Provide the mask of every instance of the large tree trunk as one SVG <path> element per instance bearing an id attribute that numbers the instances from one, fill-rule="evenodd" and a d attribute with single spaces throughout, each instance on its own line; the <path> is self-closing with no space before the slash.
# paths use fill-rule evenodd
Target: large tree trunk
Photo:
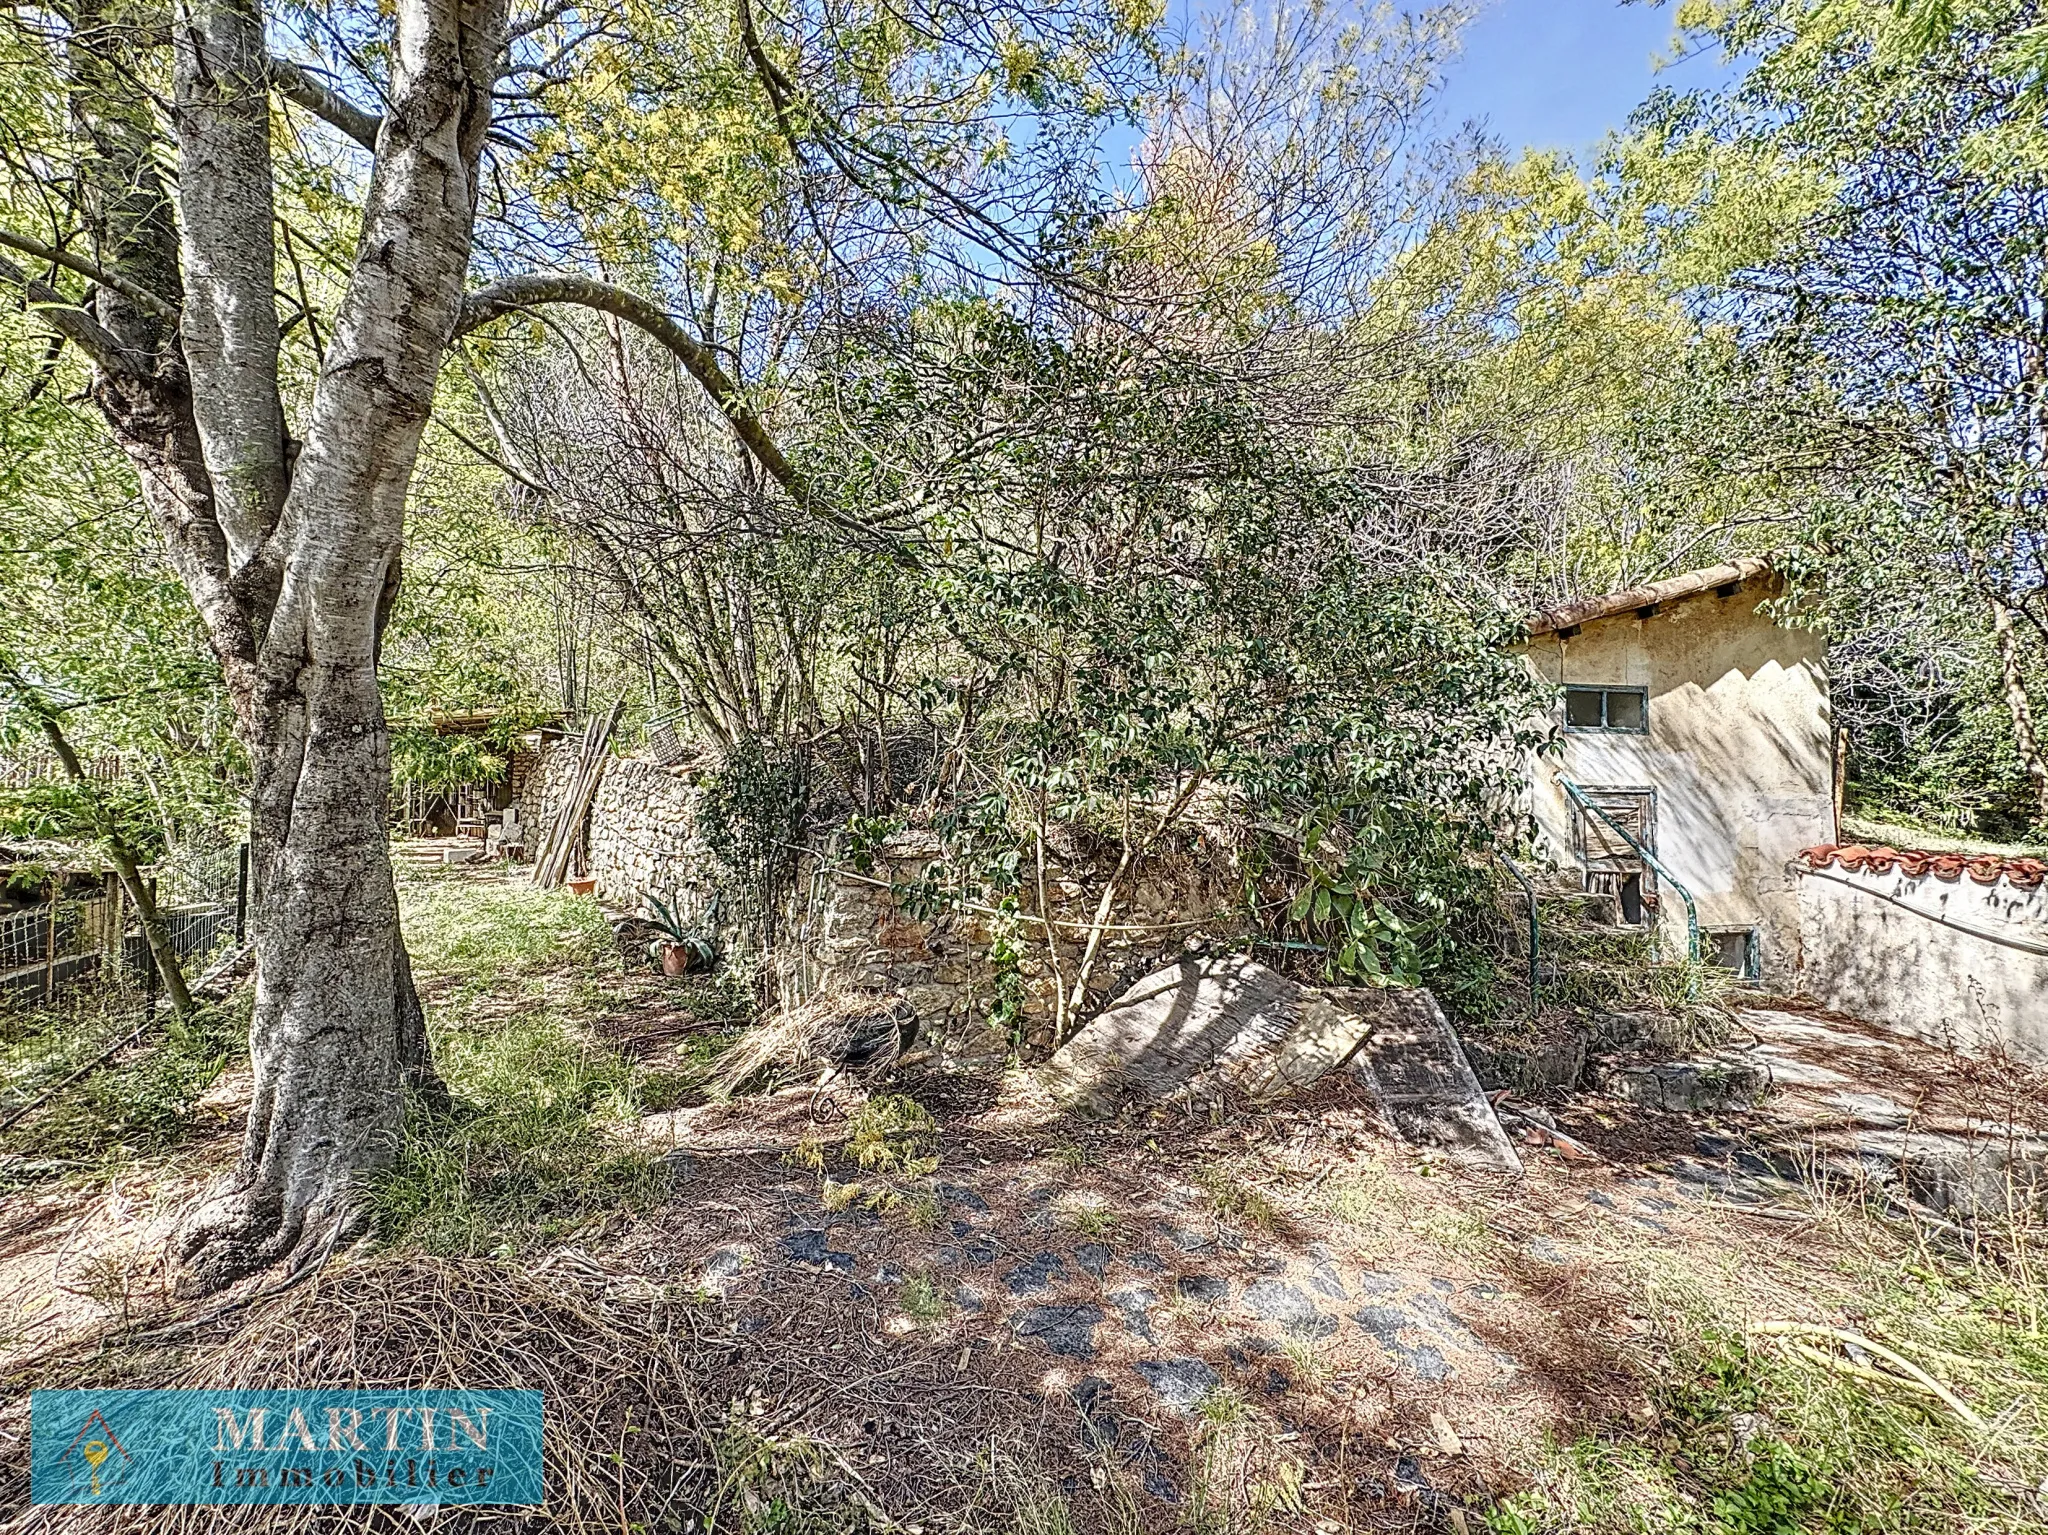
<path id="1" fill-rule="evenodd" d="M 1991 600 L 1994 636 L 2000 661 L 2003 698 L 2012 724 L 2015 749 L 2033 787 L 2036 824 L 2048 826 L 2048 759 L 2044 759 L 2020 653 L 2018 637 L 2008 605 L 1994 596 Z"/>
<path id="2" fill-rule="evenodd" d="M 474 179 L 505 16 L 502 1 L 407 0 L 398 9 L 392 100 L 368 194 L 358 254 L 275 531 L 252 544 L 243 569 L 282 573 L 260 647 L 252 736 L 251 840 L 258 979 L 251 1042 L 254 1094 L 238 1176 L 188 1229 L 182 1246 L 193 1288 L 212 1288 L 278 1259 L 311 1236 L 352 1227 L 362 1212 L 361 1179 L 393 1156 L 407 1079 L 427 1076 L 425 1037 L 402 942 L 383 820 L 389 785 L 389 743 L 376 678 L 379 638 L 398 580 L 405 500 L 441 362 L 460 311 L 476 198 Z M 269 430 L 260 402 L 221 389 L 231 418 L 252 417 L 250 434 L 205 442 L 216 488 L 230 479 L 250 502 L 262 493 L 249 451 Z"/>
<path id="3" fill-rule="evenodd" d="M 186 1235 L 196 1287 L 216 1285 L 279 1259 L 310 1233 L 354 1225 L 360 1213 L 360 1175 L 388 1162 L 396 1143 L 406 1078 L 428 1069 L 402 938 L 383 824 L 390 761 L 372 668 L 306 665 L 300 692 L 278 699 L 263 724 L 251 808 L 251 861 L 258 989 L 250 1039 L 254 1086 L 243 1154 L 235 1183 Z"/>
<path id="4" fill-rule="evenodd" d="M 65 191 L 91 233 L 93 297 L 79 304 L 0 255 L 0 277 L 95 363 L 92 397 L 138 473 L 144 499 L 209 632 L 254 770 L 251 837 L 259 991 L 251 1043 L 255 1095 L 238 1172 L 188 1228 L 183 1246 L 197 1288 L 228 1282 L 358 1218 L 362 1179 L 392 1155 L 407 1083 L 434 1087 L 421 1012 L 401 937 L 382 819 L 389 781 L 388 744 L 376 679 L 379 640 L 399 581 L 404 502 L 449 340 L 531 303 L 579 303 L 630 321 L 662 341 L 708 390 L 756 460 L 808 511 L 865 534 L 807 489 L 708 349 L 648 300 L 588 279 L 539 274 L 504 279 L 464 301 L 480 161 L 506 35 L 506 0 L 393 0 L 382 117 L 365 112 L 265 51 L 262 0 L 175 0 L 166 29 L 175 54 L 176 178 L 162 175 L 161 103 L 133 83 L 153 76 L 135 54 L 161 45 L 164 31 L 101 25 L 99 0 L 78 0 L 56 46 L 69 73 L 79 164 Z M 280 389 L 269 88 L 274 86 L 375 154 L 355 261 L 324 358 L 302 444 L 292 444 Z"/>

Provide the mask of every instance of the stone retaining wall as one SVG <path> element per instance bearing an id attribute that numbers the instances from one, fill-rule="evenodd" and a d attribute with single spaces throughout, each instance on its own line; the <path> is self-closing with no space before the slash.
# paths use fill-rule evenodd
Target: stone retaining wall
<path id="1" fill-rule="evenodd" d="M 697 806 L 704 790 L 693 773 L 637 758 L 615 758 L 608 764 L 593 802 L 588 831 L 589 866 L 600 902 L 638 914 L 649 894 L 661 895 L 686 921 L 705 905 L 710 896 L 713 862 L 698 833 Z"/>
<path id="2" fill-rule="evenodd" d="M 580 737 L 548 737 L 536 753 L 521 752 L 514 760 L 511 785 L 528 859 L 534 858 L 567 797 L 580 751 Z"/>
<path id="3" fill-rule="evenodd" d="M 1070 870 L 1049 871 L 1047 891 L 1057 941 L 1048 947 L 1045 925 L 1028 909 L 1005 913 L 983 907 L 921 915 L 907 896 L 939 858 L 939 843 L 929 834 L 906 831 L 881 844 L 865 871 L 821 853 L 803 861 L 778 964 L 778 986 L 785 1006 L 832 988 L 900 994 L 920 1015 L 920 1045 L 960 1062 L 999 1059 L 1018 1041 L 1041 1050 L 1055 1044 L 1056 997 L 1075 983 L 1106 868 L 1083 881 L 1068 877 Z M 1073 1010 L 1084 1018 L 1167 959 L 1204 940 L 1228 941 L 1238 935 L 1231 861 L 1218 850 L 1197 848 L 1162 857 L 1120 904 L 1100 943 L 1086 992 Z"/>
<path id="4" fill-rule="evenodd" d="M 903 832 L 883 843 L 859 869 L 828 845 L 803 857 L 782 917 L 773 977 L 782 1003 L 792 1006 L 824 990 L 873 991 L 902 996 L 919 1014 L 921 1042 L 948 1058 L 999 1059 L 1017 1039 L 1042 1049 L 1052 1045 L 1057 994 L 1073 985 L 1109 862 L 1076 857 L 1048 870 L 1047 891 L 1058 939 L 1050 952 L 1029 896 L 1008 914 L 985 908 L 921 913 L 913 891 L 940 857 L 939 841 L 929 833 Z M 706 908 L 715 890 L 716 864 L 697 831 L 697 810 L 704 791 L 696 770 L 665 767 L 643 758 L 613 758 L 600 781 L 587 826 L 588 868 L 602 903 L 639 916 L 649 893 L 662 894 L 686 921 Z M 1236 866 L 1228 851 L 1191 841 L 1187 847 L 1157 856 L 1122 900 L 1103 936 L 1079 1014 L 1084 1017 L 1192 942 L 1235 938 Z M 541 790 L 520 806 L 538 828 L 548 824 L 574 766 L 576 741 L 557 742 L 528 777 Z"/>

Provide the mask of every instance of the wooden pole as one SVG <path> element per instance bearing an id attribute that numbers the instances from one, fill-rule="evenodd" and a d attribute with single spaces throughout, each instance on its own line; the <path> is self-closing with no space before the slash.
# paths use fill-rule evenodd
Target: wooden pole
<path id="1" fill-rule="evenodd" d="M 556 888 L 564 877 L 603 772 L 609 740 L 624 705 L 622 696 L 603 720 L 591 719 L 568 787 L 569 793 L 549 830 L 547 841 L 536 861 L 533 884 L 542 889 Z"/>

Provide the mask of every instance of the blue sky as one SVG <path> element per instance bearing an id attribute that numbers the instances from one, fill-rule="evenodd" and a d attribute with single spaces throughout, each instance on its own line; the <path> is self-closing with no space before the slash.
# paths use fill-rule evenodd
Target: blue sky
<path id="1" fill-rule="evenodd" d="M 1583 153 L 1623 121 L 1659 82 L 1681 89 L 1710 85 L 1726 77 L 1716 54 L 1690 58 L 1658 75 L 1652 57 L 1670 53 L 1671 7 L 1642 4 L 1622 5 L 1615 0 L 1480 0 L 1486 9 L 1466 31 L 1463 56 L 1451 67 L 1442 106 L 1451 120 L 1480 119 L 1513 150 L 1532 147 Z"/>

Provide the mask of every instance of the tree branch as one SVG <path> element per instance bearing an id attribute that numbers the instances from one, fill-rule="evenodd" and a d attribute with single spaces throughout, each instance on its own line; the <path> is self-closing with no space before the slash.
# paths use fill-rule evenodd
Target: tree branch
<path id="1" fill-rule="evenodd" d="M 174 319 L 180 314 L 177 306 L 127 278 L 108 270 L 89 260 L 14 231 L 0 227 L 0 245 L 65 268 L 129 299 L 140 307 L 165 317 Z M 69 302 L 58 296 L 55 303 Z"/>
<path id="2" fill-rule="evenodd" d="M 789 460 L 709 347 L 688 332 L 651 300 L 610 284 L 577 275 L 528 274 L 499 281 L 466 297 L 454 336 L 461 337 L 509 313 L 537 304 L 570 303 L 592 308 L 632 324 L 663 345 L 705 389 L 738 438 L 759 465 L 804 511 L 871 541 L 887 534 L 832 507 Z M 913 558 L 899 540 L 888 538 L 896 558 L 907 561 Z"/>
<path id="3" fill-rule="evenodd" d="M 383 119 L 354 105 L 300 66 L 286 59 L 269 57 L 264 66 L 271 86 L 281 97 L 303 108 L 371 151 L 376 150 Z"/>
<path id="4" fill-rule="evenodd" d="M 59 292 L 4 258 L 0 258 L 0 279 L 23 289 L 26 299 L 61 336 L 79 346 L 96 363 L 107 371 L 145 377 L 147 370 L 123 343 L 87 311 L 71 303 Z"/>
<path id="5" fill-rule="evenodd" d="M 274 180 L 270 148 L 271 110 L 264 88 L 268 65 L 258 0 L 200 0 L 179 7 L 172 25 L 181 266 L 185 276 L 181 340 L 193 413 L 215 494 L 215 512 L 229 543 L 231 572 L 239 572 L 255 559 L 279 518 L 289 484 L 287 433 L 278 376 L 280 334 L 275 303 Z"/>
<path id="6" fill-rule="evenodd" d="M 182 969 L 148 884 L 141 877 L 137 858 L 115 814 L 110 810 L 67 739 L 58 718 L 58 713 L 8 658 L 0 657 L 0 674 L 42 730 L 85 807 L 87 821 L 105 849 L 136 912 L 152 957 L 165 983 L 174 1014 L 181 1022 L 190 1019 L 195 1009 Z"/>

